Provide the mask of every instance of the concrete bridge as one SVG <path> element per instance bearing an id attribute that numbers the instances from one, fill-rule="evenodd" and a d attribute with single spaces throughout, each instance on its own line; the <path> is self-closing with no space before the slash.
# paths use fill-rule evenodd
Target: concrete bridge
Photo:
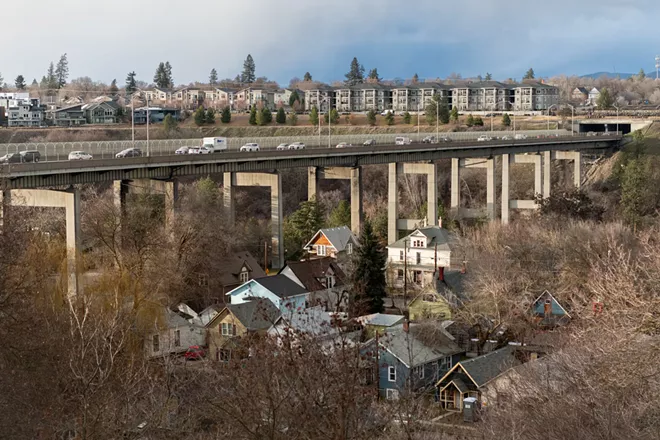
<path id="1" fill-rule="evenodd" d="M 272 266 L 278 268 L 284 264 L 282 186 L 280 170 L 303 167 L 308 169 L 308 197 L 316 196 L 320 179 L 347 179 L 351 185 L 351 228 L 358 234 L 362 223 L 362 165 L 388 164 L 388 242 L 396 241 L 400 230 L 411 230 L 421 221 L 414 219 L 399 219 L 397 177 L 402 174 L 423 174 L 427 176 L 428 185 L 426 225 L 437 225 L 437 159 L 452 158 L 451 193 L 451 209 L 456 216 L 467 217 L 481 214 L 460 207 L 460 174 L 462 168 L 482 168 L 486 170 L 487 193 L 486 215 L 493 221 L 497 218 L 495 190 L 496 185 L 495 160 L 502 160 L 501 222 L 508 223 L 511 209 L 536 209 L 534 200 L 509 200 L 509 164 L 526 163 L 533 165 L 535 170 L 534 193 L 550 196 L 550 172 L 553 159 L 573 161 L 575 186 L 580 187 L 581 153 L 615 148 L 620 144 L 621 136 L 574 136 L 484 142 L 469 141 L 439 144 L 381 145 L 370 147 L 324 148 L 290 151 L 264 151 L 257 153 L 230 152 L 208 155 L 177 155 L 67 162 L 50 162 L 3 165 L 0 173 L 3 195 L 3 206 L 12 205 L 58 207 L 66 209 L 69 274 L 69 292 L 78 292 L 75 259 L 80 243 L 80 195 L 75 185 L 86 183 L 114 182 L 115 200 L 120 209 L 124 208 L 131 181 L 146 181 L 165 195 L 167 218 L 171 219 L 175 212 L 179 177 L 223 174 L 224 201 L 230 223 L 235 219 L 234 189 L 241 186 L 261 186 L 270 188 L 272 236 Z M 67 187 L 65 191 L 48 189 Z"/>

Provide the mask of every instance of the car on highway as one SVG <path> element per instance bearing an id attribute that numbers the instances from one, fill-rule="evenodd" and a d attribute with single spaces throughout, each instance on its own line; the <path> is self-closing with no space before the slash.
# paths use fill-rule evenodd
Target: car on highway
<path id="1" fill-rule="evenodd" d="M 443 137 L 439 139 L 441 140 L 439 141 L 444 142 L 452 142 L 452 139 L 448 137 Z"/>
<path id="2" fill-rule="evenodd" d="M 363 144 L 363 146 L 374 146 L 375 144 L 375 140 L 373 139 L 367 139 Z"/>
<path id="3" fill-rule="evenodd" d="M 22 157 L 23 162 L 39 162 L 41 158 L 41 155 L 39 151 L 35 150 L 28 150 L 24 151 L 21 151 L 20 154 Z"/>
<path id="4" fill-rule="evenodd" d="M 276 150 L 280 151 L 284 150 L 288 150 L 289 148 L 289 144 L 285 143 L 280 143 L 276 148 Z"/>
<path id="5" fill-rule="evenodd" d="M 492 138 L 486 135 L 482 135 L 477 138 L 477 141 L 481 142 L 485 142 L 493 140 L 492 139 Z"/>
<path id="6" fill-rule="evenodd" d="M 259 144 L 255 143 L 246 143 L 246 144 L 240 147 L 240 151 L 243 152 L 256 152 L 260 150 Z"/>
<path id="7" fill-rule="evenodd" d="M 595 132 L 587 132 L 586 136 L 587 135 L 589 137 L 595 136 L 598 134 Z"/>
<path id="8" fill-rule="evenodd" d="M 140 157 L 142 156 L 142 152 L 140 149 L 136 148 L 128 148 L 121 151 L 114 156 L 117 158 Z"/>
<path id="9" fill-rule="evenodd" d="M 199 360 L 203 359 L 206 355 L 206 352 L 203 347 L 197 345 L 193 345 L 188 348 L 184 355 L 185 360 Z"/>
<path id="10" fill-rule="evenodd" d="M 7 153 L 7 154 L 1 157 L 0 158 L 0 163 L 5 164 L 16 163 L 20 163 L 24 162 L 22 156 L 18 153 Z"/>
<path id="11" fill-rule="evenodd" d="M 188 154 L 190 147 L 186 146 L 182 146 L 175 150 L 175 154 Z"/>
<path id="12" fill-rule="evenodd" d="M 82 151 L 71 151 L 68 156 L 68 160 L 89 160 L 94 159 L 92 155 L 86 152 Z"/>
<path id="13" fill-rule="evenodd" d="M 291 144 L 288 147 L 289 150 L 302 150 L 306 147 L 304 143 L 300 142 L 295 142 Z"/>
<path id="14" fill-rule="evenodd" d="M 337 147 L 335 148 L 343 148 L 352 147 L 352 144 L 345 142 L 341 142 L 335 146 Z"/>
<path id="15" fill-rule="evenodd" d="M 211 154 L 212 152 L 211 148 L 204 146 L 197 146 L 193 147 L 189 147 L 188 154 Z"/>
<path id="16" fill-rule="evenodd" d="M 428 143 L 433 144 L 437 143 L 436 138 L 435 136 L 427 136 L 422 139 L 422 143 Z"/>
<path id="17" fill-rule="evenodd" d="M 508 135 L 505 135 L 500 138 L 500 139 L 505 141 L 509 141 L 512 140 L 512 137 Z"/>
<path id="18" fill-rule="evenodd" d="M 516 134 L 514 137 L 515 140 L 523 140 L 527 139 L 527 135 L 518 133 L 520 134 Z"/>
<path id="19" fill-rule="evenodd" d="M 398 145 L 407 145 L 411 144 L 412 140 L 408 137 L 406 136 L 395 137 L 395 144 Z"/>

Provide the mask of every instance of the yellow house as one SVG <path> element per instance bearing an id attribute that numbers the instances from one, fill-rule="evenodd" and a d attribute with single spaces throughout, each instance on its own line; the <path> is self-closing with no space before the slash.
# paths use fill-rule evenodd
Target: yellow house
<path id="1" fill-rule="evenodd" d="M 412 321 L 419 320 L 426 318 L 433 318 L 445 320 L 451 319 L 451 308 L 449 303 L 445 297 L 436 292 L 423 292 L 413 299 L 409 305 L 409 316 Z"/>
<path id="2" fill-rule="evenodd" d="M 229 304 L 206 325 L 209 359 L 227 362 L 231 360 L 232 354 L 237 357 L 240 347 L 239 341 L 247 335 L 266 333 L 271 326 L 276 322 L 280 315 L 279 310 L 267 299 L 256 299 L 240 304 Z"/>

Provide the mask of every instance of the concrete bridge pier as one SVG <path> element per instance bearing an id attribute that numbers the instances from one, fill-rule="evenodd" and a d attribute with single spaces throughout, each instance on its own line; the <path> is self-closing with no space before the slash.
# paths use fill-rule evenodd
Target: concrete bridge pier
<path id="1" fill-rule="evenodd" d="M 491 221 L 496 219 L 495 189 L 496 185 L 495 176 L 495 160 L 492 158 L 486 158 L 464 159 L 452 158 L 451 193 L 451 211 L 454 216 L 458 218 L 473 218 L 480 217 L 484 213 L 480 210 L 474 210 L 462 209 L 460 206 L 460 173 L 461 168 L 482 168 L 486 169 L 487 194 L 486 195 L 486 215 Z"/>
<path id="2" fill-rule="evenodd" d="M 126 209 L 127 197 L 130 192 L 141 193 L 160 194 L 164 196 L 165 223 L 168 228 L 172 227 L 178 206 L 179 192 L 179 187 L 177 179 L 169 180 L 139 179 L 141 180 L 122 180 L 114 181 L 113 188 L 115 204 L 120 210 L 120 214 L 123 219 Z"/>
<path id="3" fill-rule="evenodd" d="M 308 167 L 308 200 L 310 200 L 318 195 L 318 182 L 322 179 L 333 179 L 350 180 L 351 227 L 354 234 L 358 235 L 361 231 L 363 219 L 363 210 L 362 171 L 361 167 L 354 167 L 350 168 L 344 167 L 332 167 L 328 168 L 318 167 Z"/>
<path id="4" fill-rule="evenodd" d="M 534 194 L 543 194 L 543 156 L 539 154 L 518 154 L 514 155 L 504 154 L 502 157 L 502 194 L 501 198 L 502 208 L 501 220 L 503 224 L 509 223 L 510 209 L 536 209 L 537 205 L 535 200 L 510 200 L 509 182 L 510 180 L 510 165 L 516 163 L 524 163 L 533 164 L 535 169 L 534 180 Z"/>
<path id="5" fill-rule="evenodd" d="M 388 188 L 388 243 L 392 243 L 398 240 L 398 234 L 399 230 L 410 230 L 416 227 L 421 227 L 424 223 L 429 226 L 438 225 L 437 204 L 438 197 L 437 192 L 437 163 L 389 163 Z M 427 216 L 426 220 L 404 219 L 398 219 L 398 177 L 402 174 L 427 174 Z"/>
<path id="6" fill-rule="evenodd" d="M 284 263 L 283 220 L 282 187 L 281 175 L 278 173 L 247 173 L 225 172 L 223 176 L 224 202 L 228 221 L 232 226 L 235 222 L 235 187 L 246 186 L 265 186 L 270 187 L 271 199 L 271 216 L 272 238 L 271 266 L 278 269 L 282 267 Z"/>

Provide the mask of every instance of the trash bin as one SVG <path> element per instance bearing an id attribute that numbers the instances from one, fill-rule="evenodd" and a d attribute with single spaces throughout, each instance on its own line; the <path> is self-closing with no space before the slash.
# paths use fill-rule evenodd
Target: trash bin
<path id="1" fill-rule="evenodd" d="M 465 422 L 474 422 L 477 420 L 478 408 L 479 403 L 475 397 L 468 397 L 463 400 L 463 414 Z"/>

